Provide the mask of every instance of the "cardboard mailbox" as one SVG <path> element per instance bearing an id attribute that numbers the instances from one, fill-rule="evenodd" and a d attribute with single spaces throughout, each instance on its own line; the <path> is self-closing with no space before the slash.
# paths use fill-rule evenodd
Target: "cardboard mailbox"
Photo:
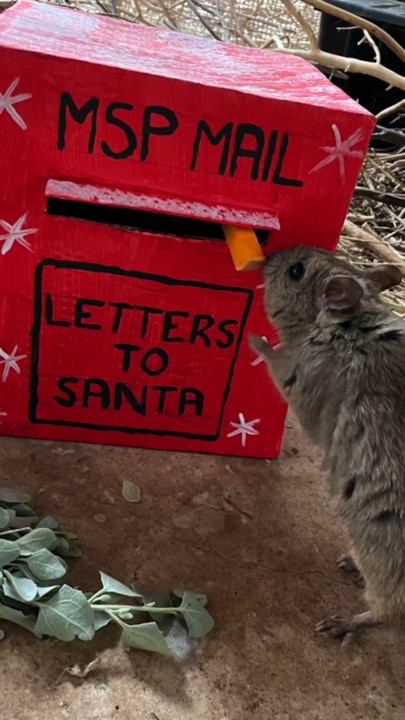
<path id="1" fill-rule="evenodd" d="M 375 120 L 313 67 L 297 57 L 209 41 L 29 0 L 21 0 L 0 16 L 0 433 L 10 435 L 274 458 L 279 453 L 286 408 L 246 341 L 249 331 L 277 340 L 262 311 L 262 273 L 237 272 L 223 237 L 223 224 L 255 229 L 265 251 L 303 242 L 334 250 Z"/>

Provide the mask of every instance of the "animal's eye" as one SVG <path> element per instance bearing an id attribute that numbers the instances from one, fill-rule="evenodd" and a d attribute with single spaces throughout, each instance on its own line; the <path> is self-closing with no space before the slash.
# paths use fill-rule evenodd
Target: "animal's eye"
<path id="1" fill-rule="evenodd" d="M 304 276 L 305 270 L 303 263 L 299 262 L 289 267 L 288 273 L 291 279 L 298 281 Z"/>

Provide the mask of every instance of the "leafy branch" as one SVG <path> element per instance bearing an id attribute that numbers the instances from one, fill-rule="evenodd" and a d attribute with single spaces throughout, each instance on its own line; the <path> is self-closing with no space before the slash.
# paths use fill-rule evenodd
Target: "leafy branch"
<path id="1" fill-rule="evenodd" d="M 167 640 L 168 629 L 167 618 L 177 618 L 183 625 L 188 638 L 196 640 L 208 633 L 214 626 L 213 619 L 206 609 L 206 595 L 176 589 L 171 596 L 165 589 L 143 594 L 100 571 L 101 588 L 92 595 L 68 584 L 68 567 L 64 557 L 76 557 L 81 554 L 75 543 L 77 536 L 61 530 L 57 521 L 51 515 L 39 519 L 32 508 L 29 495 L 17 489 L 0 488 L 0 619 L 20 625 L 38 637 L 45 635 L 67 642 L 77 638 L 83 641 L 91 641 L 96 632 L 113 621 L 120 629 L 122 642 L 129 647 L 171 655 L 171 650 Z M 146 614 L 150 617 L 146 622 L 136 622 Z M 0 640 L 5 633 L 0 629 Z"/>

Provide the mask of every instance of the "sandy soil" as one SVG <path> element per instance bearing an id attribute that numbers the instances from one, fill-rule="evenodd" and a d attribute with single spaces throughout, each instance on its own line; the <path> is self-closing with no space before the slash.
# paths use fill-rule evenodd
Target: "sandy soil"
<path id="1" fill-rule="evenodd" d="M 313 629 L 316 621 L 332 613 L 363 608 L 362 592 L 350 577 L 335 569 L 335 559 L 345 548 L 345 537 L 327 499 L 324 475 L 319 471 L 320 459 L 291 418 L 288 422 L 283 453 L 277 461 L 255 461 L 232 458 L 5 439 L 0 439 L 1 484 L 17 485 L 31 492 L 38 512 L 55 514 L 64 527 L 78 533 L 83 557 L 72 562 L 74 580 L 86 590 L 98 589 L 98 571 L 102 569 L 127 583 L 135 580 L 142 587 L 160 586 L 181 587 L 204 592 L 209 596 L 209 607 L 216 620 L 216 628 L 183 662 L 120 648 L 114 628 L 104 629 L 92 643 L 41 641 L 5 622 L 6 638 L 1 644 L 0 720 L 64 720 L 300 720 L 399 719 L 405 716 L 405 633 L 394 629 L 370 631 L 345 650 L 336 642 L 315 637 Z M 62 674 L 65 667 L 88 662 L 99 656 L 101 664 L 84 680 Z M 143 490 L 140 504 L 125 502 L 121 493 L 123 478 L 135 480 Z"/>

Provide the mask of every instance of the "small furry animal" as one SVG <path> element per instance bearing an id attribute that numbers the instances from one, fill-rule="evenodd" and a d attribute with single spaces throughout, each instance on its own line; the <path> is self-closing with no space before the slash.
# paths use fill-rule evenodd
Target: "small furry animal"
<path id="1" fill-rule="evenodd" d="M 392 265 L 377 265 L 363 271 L 325 251 L 311 247 L 296 246 L 283 251 L 270 253 L 264 266 L 265 286 L 264 305 L 267 317 L 278 331 L 281 344 L 274 348 L 254 334 L 249 337 L 250 347 L 266 361 L 272 379 L 297 416 L 309 437 L 322 448 L 330 479 L 330 492 L 337 499 L 339 512 L 346 525 L 351 544 L 350 555 L 344 555 L 337 562 L 345 570 L 358 570 L 364 581 L 368 610 L 359 614 L 332 617 L 317 624 L 316 631 L 349 642 L 356 630 L 405 616 L 405 322 L 393 314 L 380 297 L 380 292 L 399 284 L 402 278 L 399 269 Z"/>

